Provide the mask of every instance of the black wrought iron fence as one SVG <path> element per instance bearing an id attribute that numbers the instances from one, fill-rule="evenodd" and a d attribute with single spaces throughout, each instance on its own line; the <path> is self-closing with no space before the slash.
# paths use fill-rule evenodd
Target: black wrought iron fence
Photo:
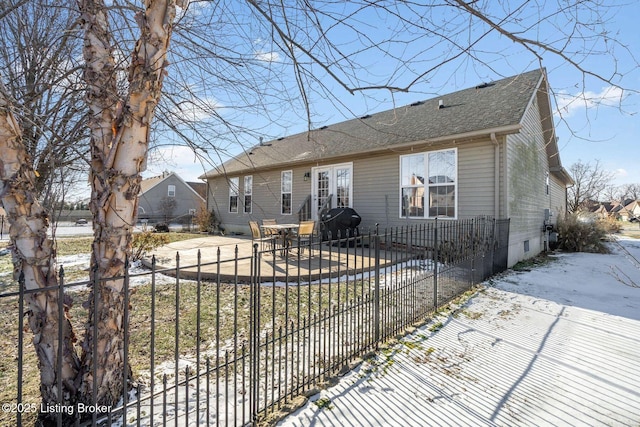
<path id="1" fill-rule="evenodd" d="M 129 272 L 125 277 L 126 331 L 125 364 L 132 374 L 121 379 L 128 392 L 117 405 L 77 413 L 80 408 L 40 404 L 38 363 L 30 343 L 34 338 L 25 326 L 25 288 L 0 294 L 5 332 L 16 346 L 13 359 L 3 361 L 0 375 L 5 386 L 0 392 L 3 408 L 0 425 L 33 425 L 38 415 L 49 418 L 53 425 L 64 423 L 71 411 L 76 425 L 247 425 L 276 418 L 289 402 L 313 388 L 318 387 L 386 340 L 433 313 L 437 308 L 497 271 L 505 269 L 509 221 L 478 218 L 454 221 L 441 220 L 385 230 L 377 229 L 354 236 L 338 236 L 326 242 L 313 240 L 260 252 L 257 246 L 236 247 L 232 259 L 222 259 L 220 249 L 215 253 L 199 253 L 196 264 L 181 266 L 179 253 L 172 262 L 152 260 L 147 270 Z M 68 312 L 81 342 L 88 309 L 82 306 L 92 282 L 65 283 L 64 270 L 60 276 L 59 299 L 79 301 Z"/>

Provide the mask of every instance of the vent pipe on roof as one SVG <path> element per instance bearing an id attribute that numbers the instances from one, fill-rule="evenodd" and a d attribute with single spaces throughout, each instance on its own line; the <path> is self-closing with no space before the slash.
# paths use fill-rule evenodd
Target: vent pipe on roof
<path id="1" fill-rule="evenodd" d="M 264 144 L 263 139 L 262 135 L 259 139 L 259 146 L 264 147 L 268 147 L 272 145 L 271 143 L 265 143 Z"/>
<path id="2" fill-rule="evenodd" d="M 439 100 L 438 107 L 439 109 L 443 109 L 445 107 L 444 104 L 443 100 L 441 100 L 443 99 Z"/>

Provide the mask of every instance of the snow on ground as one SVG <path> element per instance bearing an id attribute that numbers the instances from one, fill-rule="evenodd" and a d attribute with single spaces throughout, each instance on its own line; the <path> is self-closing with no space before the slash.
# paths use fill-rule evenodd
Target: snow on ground
<path id="1" fill-rule="evenodd" d="M 613 254 L 561 254 L 556 261 L 526 272 L 510 272 L 485 283 L 486 289 L 478 293 L 464 306 L 456 308 L 450 316 L 437 319 L 343 377 L 337 385 L 316 395 L 302 408 L 282 421 L 279 426 L 565 426 L 613 425 L 638 427 L 640 423 L 640 299 L 640 240 L 621 239 L 612 244 Z"/>

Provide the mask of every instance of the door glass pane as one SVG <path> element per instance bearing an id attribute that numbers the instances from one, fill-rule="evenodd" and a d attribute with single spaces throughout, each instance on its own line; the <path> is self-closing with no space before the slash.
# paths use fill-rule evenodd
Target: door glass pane
<path id="1" fill-rule="evenodd" d="M 350 199 L 349 197 L 351 189 L 351 168 L 341 168 L 336 170 L 336 207 L 350 207 Z"/>
<path id="2" fill-rule="evenodd" d="M 317 212 L 324 208 L 330 194 L 330 176 L 329 171 L 317 171 L 316 175 L 317 195 Z M 327 205 L 326 207 L 332 207 Z"/>

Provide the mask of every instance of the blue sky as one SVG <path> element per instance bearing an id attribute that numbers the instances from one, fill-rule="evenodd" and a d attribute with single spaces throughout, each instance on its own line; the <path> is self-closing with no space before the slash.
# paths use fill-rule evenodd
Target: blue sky
<path id="1" fill-rule="evenodd" d="M 607 16 L 609 35 L 630 48 L 626 51 L 618 45 L 613 58 L 598 54 L 588 55 L 578 52 L 581 65 L 596 73 L 611 75 L 614 71 L 618 73 L 613 79 L 628 91 L 623 91 L 592 77 L 586 77 L 564 61 L 552 55 L 543 55 L 542 65 L 546 67 L 554 95 L 552 102 L 557 103 L 556 128 L 562 164 L 567 168 L 576 161 L 591 162 L 599 160 L 605 169 L 615 174 L 614 184 L 640 183 L 640 151 L 638 147 L 640 100 L 640 72 L 637 68 L 637 62 L 640 58 L 640 33 L 637 22 L 640 12 L 640 2 L 629 2 Z M 540 67 L 540 63 L 531 55 L 504 38 L 493 34 L 476 47 L 484 65 L 466 61 L 443 67 L 429 76 L 428 80 L 415 85 L 409 93 L 391 93 L 387 91 L 373 91 L 352 96 L 320 73 L 318 77 L 336 97 L 332 101 L 319 91 L 311 93 L 312 128 L 430 98 Z M 193 181 L 205 171 L 214 167 L 209 163 L 203 163 L 186 147 L 171 147 L 158 150 L 150 161 L 145 176 L 153 176 L 165 170 L 173 170 L 188 181 Z M 264 123 L 257 117 L 243 117 L 234 113 L 233 118 L 243 120 L 264 132 L 267 139 L 305 131 L 308 125 L 303 114 L 290 112 L 285 110 L 274 115 L 283 119 L 275 123 Z M 365 53 L 357 57 L 371 77 L 389 75 L 394 66 L 374 51 L 369 56 Z M 258 31 L 250 44 L 259 57 L 276 62 L 282 58 L 272 46 L 263 40 Z M 556 30 L 551 23 L 535 34 L 527 36 L 550 40 Z M 428 64 L 426 59 L 408 49 L 402 54 L 418 59 L 413 67 L 417 72 Z M 246 140 L 230 146 L 229 153 L 234 154 L 241 150 L 243 144 L 249 146 L 256 142 L 254 133 Z M 373 16 L 363 24 L 362 32 L 369 26 L 380 27 Z M 232 99 L 211 101 L 222 106 L 232 103 Z"/>

